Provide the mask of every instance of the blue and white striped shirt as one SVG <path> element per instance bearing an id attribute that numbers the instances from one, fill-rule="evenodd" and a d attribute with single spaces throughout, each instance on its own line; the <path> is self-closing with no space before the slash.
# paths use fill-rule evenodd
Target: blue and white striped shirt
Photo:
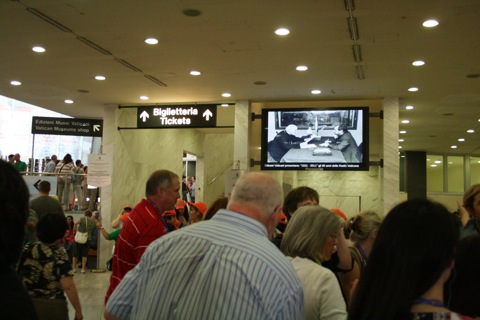
<path id="1" fill-rule="evenodd" d="M 265 226 L 244 214 L 221 209 L 211 220 L 198 223 L 168 234 L 151 243 L 143 255 L 139 264 L 126 275 L 109 300 L 106 308 L 109 313 L 121 319 L 303 319 L 304 313 L 303 289 L 292 265 L 268 239 Z"/>

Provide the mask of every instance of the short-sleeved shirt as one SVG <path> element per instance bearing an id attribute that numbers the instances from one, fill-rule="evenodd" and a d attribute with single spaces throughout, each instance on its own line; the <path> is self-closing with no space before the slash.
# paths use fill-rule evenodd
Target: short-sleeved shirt
<path id="1" fill-rule="evenodd" d="M 120 233 L 121 229 L 120 227 L 119 229 L 115 229 L 115 230 L 107 234 L 109 240 L 114 240 L 116 242 Z"/>
<path id="2" fill-rule="evenodd" d="M 22 161 L 18 161 L 20 162 L 17 162 L 13 164 L 16 169 L 20 172 L 26 171 L 27 167 L 26 163 Z"/>
<path id="3" fill-rule="evenodd" d="M 88 240 L 91 240 L 92 238 L 92 232 L 95 228 L 96 230 L 96 222 L 89 217 L 84 216 L 84 217 L 81 218 L 77 230 L 81 232 L 87 232 L 88 234 Z"/>
<path id="4" fill-rule="evenodd" d="M 29 205 L 31 209 L 33 209 L 37 214 L 39 220 L 47 214 L 51 213 L 60 214 L 65 216 L 61 203 L 56 199 L 50 196 L 39 196 L 36 198 L 31 200 Z"/>
<path id="5" fill-rule="evenodd" d="M 41 242 L 35 242 L 26 244 L 22 252 L 20 262 L 18 268 L 18 272 L 22 275 L 24 284 L 30 297 L 38 298 L 57 299 L 65 299 L 64 293 L 60 285 L 60 279 L 66 276 L 73 276 L 73 273 L 69 257 L 65 250 L 55 245 L 47 245 Z"/>
<path id="6" fill-rule="evenodd" d="M 167 234 L 168 228 L 161 215 L 155 207 L 147 199 L 143 199 L 140 203 L 135 206 L 124 223 L 116 242 L 113 260 L 113 267 L 112 274 L 110 278 L 110 285 L 106 295 L 105 303 L 127 272 L 135 267 L 149 244 L 163 235 Z"/>

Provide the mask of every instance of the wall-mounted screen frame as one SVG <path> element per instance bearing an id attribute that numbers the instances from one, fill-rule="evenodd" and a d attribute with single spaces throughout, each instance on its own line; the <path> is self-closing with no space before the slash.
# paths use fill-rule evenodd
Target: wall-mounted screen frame
<path id="1" fill-rule="evenodd" d="M 369 129 L 368 125 L 369 107 L 343 107 L 327 108 L 323 107 L 313 108 L 271 108 L 262 110 L 262 137 L 261 170 L 368 170 L 369 166 L 368 139 Z"/>

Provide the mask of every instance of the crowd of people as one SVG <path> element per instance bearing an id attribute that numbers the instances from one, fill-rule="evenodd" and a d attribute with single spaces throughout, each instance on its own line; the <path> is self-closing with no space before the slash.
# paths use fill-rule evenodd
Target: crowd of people
<path id="1" fill-rule="evenodd" d="M 209 206 L 203 202 L 194 202 L 192 198 L 183 199 L 182 186 L 184 179 L 169 170 L 155 170 L 146 181 L 144 198 L 135 205 L 125 204 L 122 213 L 112 218 L 107 231 L 98 214 L 89 210 L 78 220 L 53 212 L 42 213 L 36 219 L 30 219 L 28 191 L 16 168 L 0 160 L 0 209 L 8 218 L 1 225 L 1 303 L 4 316 L 25 319 L 68 319 L 67 298 L 75 310 L 75 319 L 83 319 L 81 303 L 73 281 L 79 257 L 81 261 L 81 273 L 85 272 L 84 253 L 90 242 L 80 243 L 75 233 L 86 233 L 92 238 L 95 231 L 115 243 L 110 263 L 112 271 L 108 290 L 105 297 L 105 319 L 366 319 L 480 319 L 478 296 L 480 257 L 480 185 L 475 185 L 465 192 L 463 203 L 459 206 L 460 218 L 449 212 L 442 204 L 426 199 L 409 200 L 398 204 L 385 214 L 370 211 L 348 214 L 337 208 L 324 208 L 317 191 L 307 186 L 294 187 L 284 198 L 280 183 L 270 175 L 258 172 L 245 173 L 237 180 L 230 197 L 221 197 Z M 36 237 L 25 238 L 30 220 Z M 42 192 L 48 195 L 47 186 L 42 185 Z"/>
<path id="2" fill-rule="evenodd" d="M 57 179 L 57 187 L 54 191 L 56 196 L 62 205 L 64 211 L 74 211 L 72 210 L 82 211 L 88 209 L 95 210 L 96 208 L 98 193 L 98 188 L 89 188 L 87 179 L 88 167 L 84 165 L 80 159 L 74 161 L 71 155 L 67 153 L 62 160 L 58 159 L 57 155 L 52 155 L 46 164 L 42 172 L 43 175 L 54 175 Z M 8 155 L 8 162 L 14 166 L 21 174 L 25 174 L 27 170 L 27 166 L 25 162 L 21 161 L 21 157 L 19 153 Z M 194 196 L 194 188 L 190 187 Z"/>

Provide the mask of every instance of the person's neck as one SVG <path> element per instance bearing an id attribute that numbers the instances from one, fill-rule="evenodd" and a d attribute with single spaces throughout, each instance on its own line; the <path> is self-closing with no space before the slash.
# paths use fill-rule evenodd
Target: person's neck
<path id="1" fill-rule="evenodd" d="M 450 312 L 443 304 L 443 287 L 445 280 L 446 273 L 444 272 L 433 286 L 423 294 L 419 298 L 416 302 L 411 308 L 411 312 L 418 313 L 425 312 L 429 313 L 434 312 Z"/>
<path id="2" fill-rule="evenodd" d="M 49 196 L 49 193 L 43 192 L 39 192 L 39 195 L 42 196 Z"/>
<path id="3" fill-rule="evenodd" d="M 358 245 L 362 248 L 364 252 L 367 257 L 367 259 L 370 255 L 373 245 L 373 241 L 370 241 L 368 238 L 367 240 L 362 242 L 358 242 Z"/>

